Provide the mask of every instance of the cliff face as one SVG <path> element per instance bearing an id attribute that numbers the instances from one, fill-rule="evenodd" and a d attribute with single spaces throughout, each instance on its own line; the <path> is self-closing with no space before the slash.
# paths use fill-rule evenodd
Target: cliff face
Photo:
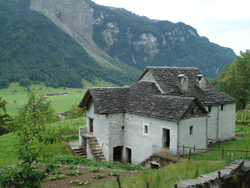
<path id="1" fill-rule="evenodd" d="M 45 15 L 59 27 L 77 41 L 87 52 L 91 56 L 101 65 L 110 68 L 122 70 L 129 69 L 128 65 L 138 69 L 143 70 L 147 65 L 172 66 L 186 66 L 199 67 L 207 76 L 212 78 L 222 72 L 225 65 L 232 62 L 236 56 L 233 50 L 211 43 L 205 37 L 200 37 L 194 28 L 183 23 L 174 23 L 167 21 L 157 21 L 138 16 L 123 9 L 117 9 L 97 5 L 89 0 L 31 0 L 30 8 L 40 12 Z"/>

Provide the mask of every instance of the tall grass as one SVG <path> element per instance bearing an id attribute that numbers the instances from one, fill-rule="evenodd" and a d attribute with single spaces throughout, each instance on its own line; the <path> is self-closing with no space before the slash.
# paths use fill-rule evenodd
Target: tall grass
<path id="1" fill-rule="evenodd" d="M 184 161 L 186 162 L 182 162 L 165 167 L 163 169 L 152 171 L 147 171 L 143 174 L 136 177 L 132 176 L 123 178 L 121 178 L 121 187 L 126 188 L 131 188 L 146 187 L 146 183 L 147 181 L 149 183 L 149 187 L 160 188 L 172 188 L 174 185 L 182 180 L 190 179 L 194 179 L 203 174 L 209 173 L 218 170 L 222 169 L 228 163 L 225 161 Z M 111 181 L 113 182 L 109 182 L 101 184 L 94 185 L 91 187 L 97 188 L 106 187 L 113 188 L 117 188 L 117 182 L 115 181 Z"/>

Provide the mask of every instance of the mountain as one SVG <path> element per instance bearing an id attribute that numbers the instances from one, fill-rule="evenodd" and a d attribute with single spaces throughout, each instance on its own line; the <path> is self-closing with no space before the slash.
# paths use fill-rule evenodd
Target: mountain
<path id="1" fill-rule="evenodd" d="M 82 78 L 92 82 L 97 78 L 119 85 L 130 84 L 134 83 L 140 74 L 140 71 L 131 67 L 124 63 L 110 59 L 110 62 L 114 61 L 116 63 L 104 65 L 98 64 L 73 38 L 65 33 L 45 16 L 29 8 L 31 0 L 11 1 L 0 0 L 0 89 L 8 86 L 10 82 L 19 82 L 23 86 L 29 85 L 30 81 L 35 82 L 45 82 L 47 86 L 60 87 L 83 87 Z"/>
<path id="2" fill-rule="evenodd" d="M 6 87 L 10 81 L 18 81 L 24 85 L 32 81 L 42 81 L 51 86 L 58 87 L 78 87 L 82 86 L 81 78 L 91 81 L 97 78 L 120 85 L 129 84 L 134 83 L 146 66 L 180 66 L 199 67 L 207 77 L 212 78 L 219 75 L 225 65 L 232 62 L 236 57 L 232 49 L 222 47 L 216 44 L 210 42 L 207 38 L 199 36 L 196 30 L 192 27 L 183 23 L 174 23 L 167 21 L 151 20 L 146 17 L 142 17 L 134 14 L 124 9 L 110 7 L 100 6 L 89 0 L 22 0 L 16 1 L 12 0 L 8 1 L 0 0 L 0 87 Z"/>

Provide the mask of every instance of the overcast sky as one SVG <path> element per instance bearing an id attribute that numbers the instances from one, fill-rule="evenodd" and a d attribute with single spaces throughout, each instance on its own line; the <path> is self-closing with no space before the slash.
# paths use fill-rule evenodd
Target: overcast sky
<path id="1" fill-rule="evenodd" d="M 250 49 L 250 13 L 249 8 L 250 4 L 250 0 L 170 0 L 153 0 L 149 1 L 143 0 L 91 0 L 100 5 L 124 8 L 138 15 L 145 16 L 151 19 L 167 20 L 175 23 L 179 21 L 192 26 L 196 29 L 199 35 L 207 37 L 210 41 L 218 44 L 222 46 L 232 48 L 238 56 L 240 51 L 245 51 L 246 49 Z"/>

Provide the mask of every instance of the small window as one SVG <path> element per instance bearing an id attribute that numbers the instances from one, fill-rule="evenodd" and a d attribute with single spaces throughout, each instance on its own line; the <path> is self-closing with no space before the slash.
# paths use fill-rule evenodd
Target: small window
<path id="1" fill-rule="evenodd" d="M 122 130 L 124 130 L 124 126 L 122 126 Z"/>
<path id="2" fill-rule="evenodd" d="M 198 80 L 201 81 L 201 77 L 198 77 Z"/>
<path id="3" fill-rule="evenodd" d="M 211 111 L 212 106 L 208 106 L 208 112 L 212 112 Z"/>
<path id="4" fill-rule="evenodd" d="M 148 126 L 146 124 L 144 127 L 144 133 L 147 134 L 148 134 Z"/>
<path id="5" fill-rule="evenodd" d="M 193 135 L 193 126 L 190 126 L 190 135 Z"/>
<path id="6" fill-rule="evenodd" d="M 221 111 L 223 111 L 223 103 L 221 106 Z"/>

